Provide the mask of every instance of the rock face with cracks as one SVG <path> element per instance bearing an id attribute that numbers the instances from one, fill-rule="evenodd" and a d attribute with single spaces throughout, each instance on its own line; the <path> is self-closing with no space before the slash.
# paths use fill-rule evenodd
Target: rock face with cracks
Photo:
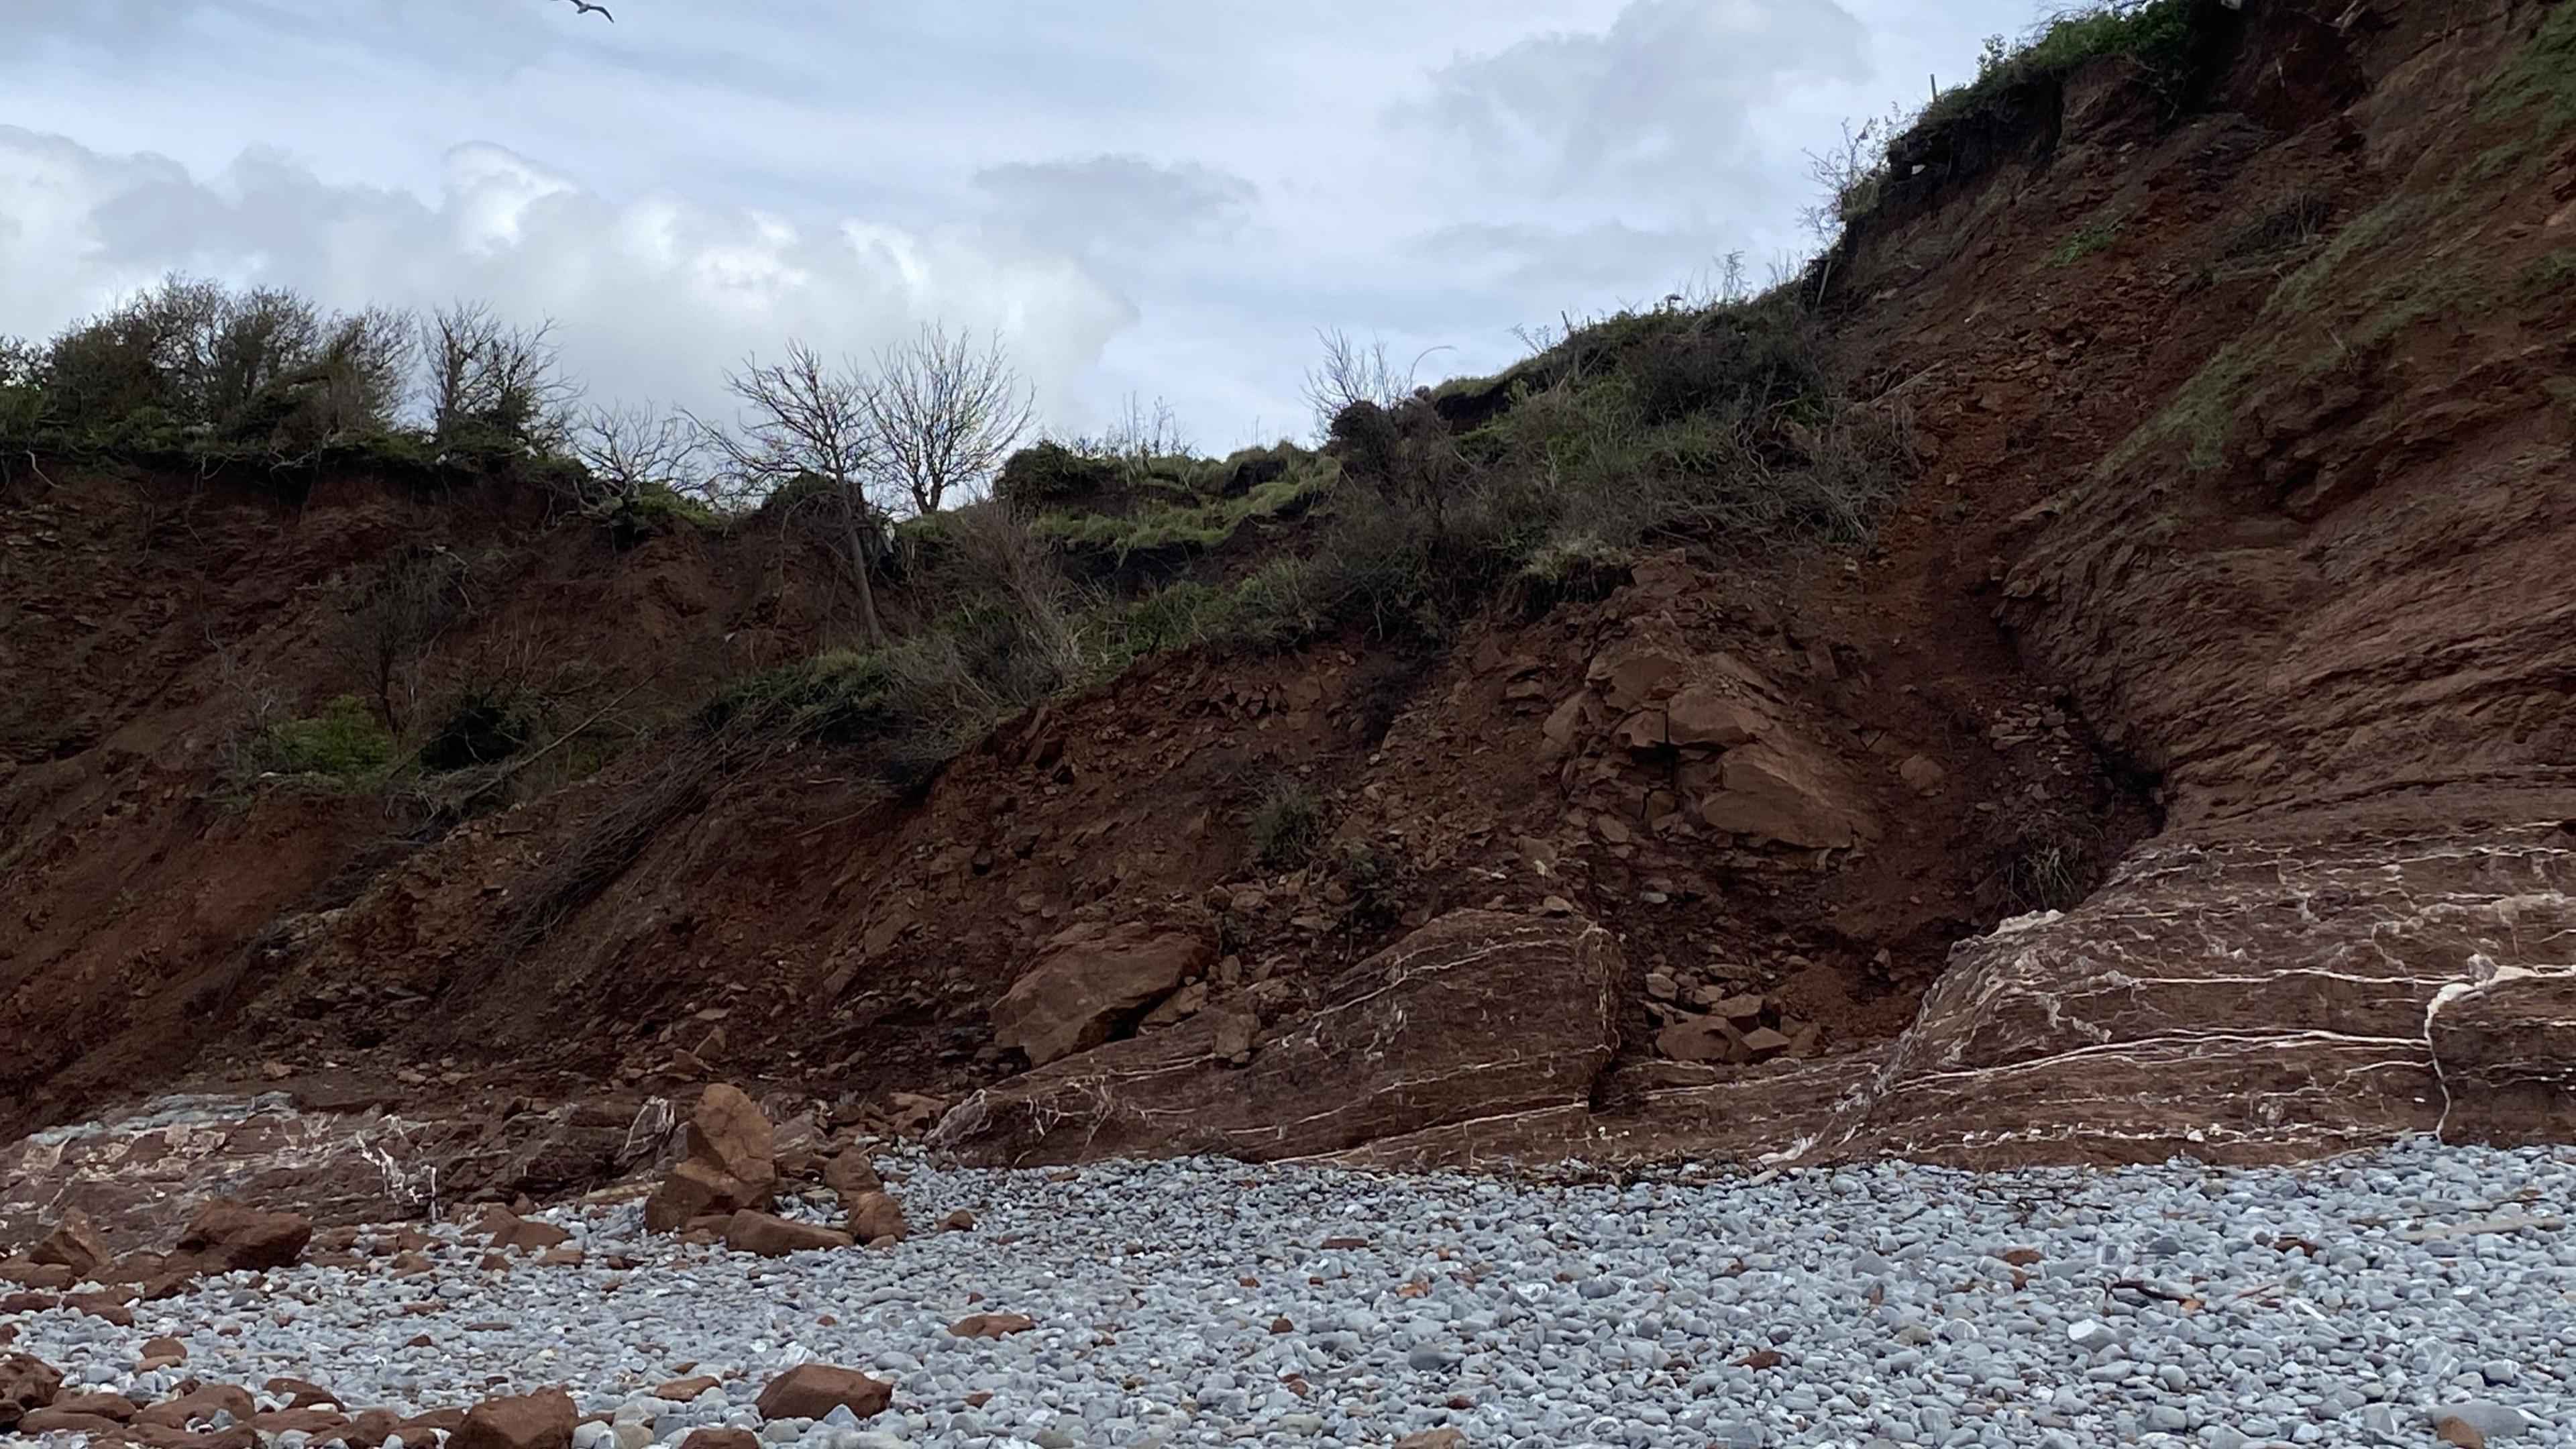
<path id="1" fill-rule="evenodd" d="M 977 1162 L 1061 1162 L 1140 1151 L 1208 1152 L 1259 1159 L 1313 1156 L 1486 1114 L 1531 1110 L 1583 1100 L 1616 1048 L 1616 1005 L 1627 967 L 1610 933 L 1587 920 L 1466 911 L 1443 917 L 1329 979 L 1317 1009 L 1261 1032 L 1245 1067 L 1234 1067 L 1215 1051 L 1220 1022 L 1203 1016 L 1155 1035 L 1105 1046 L 975 1095 L 943 1118 L 932 1140 Z"/>

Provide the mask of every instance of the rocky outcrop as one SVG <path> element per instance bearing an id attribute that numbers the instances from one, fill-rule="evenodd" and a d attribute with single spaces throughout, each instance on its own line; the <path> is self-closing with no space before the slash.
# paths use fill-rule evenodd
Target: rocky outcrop
<path id="1" fill-rule="evenodd" d="M 987 1163 L 1067 1162 L 1120 1154 L 1200 1152 L 1270 1160 L 1333 1153 L 1382 1137 L 1585 1100 L 1617 1044 L 1616 1008 L 1627 968 L 1610 933 L 1586 920 L 1465 911 L 1441 918 L 1327 980 L 1317 1009 L 1258 1029 L 1245 1067 L 1232 1067 L 1217 1049 L 1233 1013 L 1211 1012 L 1152 1036 L 1104 1046 L 977 1094 L 952 1111 L 933 1132 L 932 1143 Z"/>
<path id="2" fill-rule="evenodd" d="M 1371 1143 L 1342 1158 L 1358 1166 L 1762 1156 L 1814 1162 L 1883 1154 L 1981 1167 L 2052 1161 L 2281 1161 L 2365 1147 L 2413 1133 L 2504 1144 L 2576 1139 L 2576 829 L 2555 821 L 2508 829 L 2359 832 L 2328 838 L 2166 842 L 2137 852 L 2104 889 L 2073 911 L 2024 917 L 1962 944 L 1915 1025 L 1888 1049 L 1824 1060 L 1704 1072 L 1672 1064 L 1614 1079 L 1603 1112 L 1580 1104 L 1509 1114 Z"/>
<path id="3" fill-rule="evenodd" d="M 1214 961 L 1214 942 L 1204 933 L 1193 929 L 1085 923 L 1054 936 L 1035 965 L 1015 982 L 992 1009 L 995 1045 L 1024 1052 L 1032 1066 L 1041 1066 L 1108 1041 Z"/>

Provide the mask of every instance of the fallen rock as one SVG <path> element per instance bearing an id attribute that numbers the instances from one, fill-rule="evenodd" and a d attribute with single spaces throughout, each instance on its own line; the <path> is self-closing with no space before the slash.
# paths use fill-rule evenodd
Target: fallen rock
<path id="1" fill-rule="evenodd" d="M 1908 758 L 1899 767 L 1899 776 L 1907 787 L 1918 794 L 1928 796 L 1939 793 L 1948 776 L 1940 765 L 1925 756 L 1916 755 Z"/>
<path id="2" fill-rule="evenodd" d="M 930 1137 L 933 1144 L 987 1164 L 1063 1163 L 1120 1155 L 1200 1152 L 1265 1160 L 1316 1154 L 1470 1118 L 1582 1104 L 1613 1053 L 1626 968 L 1609 932 L 1577 916 L 1552 919 L 1466 910 L 1436 920 L 1376 955 L 1341 969 L 1320 986 L 1321 1008 L 1301 1020 L 1282 1019 L 1247 1066 L 1232 1069 L 1215 1052 L 1219 1013 L 1205 1014 L 1151 1037 L 1113 1043 L 979 1092 L 952 1110 Z"/>
<path id="3" fill-rule="evenodd" d="M 539 1252 L 556 1248 L 570 1241 L 572 1235 L 568 1230 L 553 1224 L 523 1218 L 506 1208 L 496 1205 L 486 1211 L 478 1226 L 494 1247 Z"/>
<path id="4" fill-rule="evenodd" d="M 183 1428 L 212 1421 L 219 1413 L 229 1415 L 233 1423 L 246 1423 L 257 1411 L 256 1403 L 248 1391 L 235 1385 L 202 1385 L 186 1393 L 139 1410 L 132 1421 L 137 1425 L 148 1427 Z"/>
<path id="5" fill-rule="evenodd" d="M 861 1421 L 875 1416 L 890 1407 L 894 1386 L 852 1369 L 816 1363 L 799 1365 L 774 1378 L 759 1395 L 754 1406 L 764 1419 L 800 1418 L 821 1419 L 837 1407 L 846 1407 Z"/>
<path id="6" fill-rule="evenodd" d="M 12 1430 L 27 1413 L 50 1406 L 57 1396 L 63 1382 L 62 1372 L 28 1354 L 12 1354 L 0 1358 L 0 1433 Z"/>
<path id="7" fill-rule="evenodd" d="M 942 1232 L 972 1231 L 976 1225 L 976 1219 L 970 1211 L 962 1208 L 952 1211 L 942 1219 L 939 1227 Z"/>
<path id="8" fill-rule="evenodd" d="M 124 1421 L 56 1406 L 27 1411 L 16 1423 L 16 1433 L 27 1436 L 41 1436 L 54 1433 L 76 1433 L 90 1436 L 94 1442 L 105 1442 L 109 1436 L 118 1435 L 125 1427 Z"/>
<path id="9" fill-rule="evenodd" d="M 226 1271 L 255 1271 L 286 1267 L 296 1261 L 313 1235 L 313 1223 L 301 1214 L 257 1210 L 227 1198 L 213 1198 L 200 1207 L 179 1239 L 178 1248 Z"/>
<path id="10" fill-rule="evenodd" d="M 309 1441 L 318 1443 L 337 1436 L 351 1422 L 347 1416 L 333 1409 L 306 1407 L 267 1411 L 252 1415 L 247 1425 L 262 1437 L 262 1444 L 272 1443 L 274 1436 L 292 1432 L 306 1435 Z"/>
<path id="11" fill-rule="evenodd" d="M 1701 800 L 1700 815 L 1711 827 L 1758 842 L 1817 849 L 1853 847 L 1878 832 L 1862 797 L 1835 762 L 1776 733 L 1763 742 L 1728 751 L 1721 761 L 1719 788 Z"/>
<path id="12" fill-rule="evenodd" d="M 1035 1067 L 1102 1045 L 1137 1022 L 1153 1006 L 1215 960 L 1215 942 L 1198 930 L 1083 924 L 1051 938 L 1038 962 L 1016 981 L 991 1010 L 996 1047 L 1021 1050 Z"/>
<path id="13" fill-rule="evenodd" d="M 1396 1442 L 1395 1449 L 1464 1449 L 1468 1442 L 1463 1432 L 1453 1427 L 1443 1427 L 1410 1435 Z"/>
<path id="14" fill-rule="evenodd" d="M 904 1240 L 910 1236 L 909 1226 L 899 1204 L 890 1194 L 881 1189 L 860 1193 L 843 1204 L 848 1211 L 849 1235 L 859 1243 L 873 1245 L 883 1242 Z"/>
<path id="15" fill-rule="evenodd" d="M 1712 1015 L 1682 1019 L 1663 1028 L 1656 1036 L 1656 1048 L 1663 1057 L 1679 1062 L 1739 1064 L 1752 1060 L 1744 1033 L 1724 1016 Z"/>
<path id="16" fill-rule="evenodd" d="M 773 1134 L 769 1122 L 749 1097 L 733 1086 L 719 1083 L 705 1088 L 688 1129 L 684 1158 L 646 1202 L 646 1226 L 652 1232 L 680 1231 L 697 1217 L 768 1207 L 776 1180 Z"/>
<path id="17" fill-rule="evenodd" d="M 447 1442 L 447 1449 L 569 1449 L 579 1415 L 573 1401 L 565 1390 L 556 1387 L 525 1396 L 489 1398 L 470 1409 Z"/>
<path id="18" fill-rule="evenodd" d="M 956 1337 L 971 1339 L 997 1339 L 1014 1334 L 1034 1330 L 1034 1319 L 1022 1314 L 977 1314 L 961 1319 L 947 1330 Z"/>
<path id="19" fill-rule="evenodd" d="M 341 1406 L 340 1397 L 334 1392 L 316 1383 L 289 1377 L 276 1377 L 269 1380 L 262 1386 L 264 1392 L 287 1400 L 289 1409 L 298 1409 L 329 1406 L 336 1408 Z"/>
<path id="20" fill-rule="evenodd" d="M 29 1254 L 30 1261 L 38 1265 L 61 1266 L 84 1278 L 89 1277 L 111 1260 L 112 1254 L 86 1213 L 78 1207 L 66 1208 L 58 1224 Z"/>
<path id="21" fill-rule="evenodd" d="M 69 1267 L 59 1264 L 38 1264 L 25 1257 L 0 1262 L 0 1280 L 33 1290 L 59 1292 L 79 1280 L 80 1275 Z"/>
<path id="22" fill-rule="evenodd" d="M 138 1372 L 150 1372 L 160 1368 L 176 1366 L 186 1361 L 188 1352 L 185 1344 L 174 1337 L 160 1336 L 147 1339 L 141 1347 L 138 1366 Z"/>
<path id="23" fill-rule="evenodd" d="M 761 1449 L 761 1440 L 748 1429 L 710 1426 L 694 1429 L 680 1444 L 679 1449 Z"/>
<path id="24" fill-rule="evenodd" d="M 1671 745 L 1684 748 L 1730 749 L 1756 741 L 1774 727 L 1769 718 L 1760 711 L 1709 686 L 1696 685 L 1677 692 L 1666 705 L 1667 729 Z"/>
<path id="25" fill-rule="evenodd" d="M 721 1388 L 721 1380 L 712 1375 L 697 1375 L 691 1377 L 667 1382 L 656 1387 L 651 1392 L 652 1397 L 675 1403 L 689 1403 L 710 1389 Z"/>
<path id="26" fill-rule="evenodd" d="M 732 1251 L 777 1258 L 795 1252 L 850 1248 L 854 1240 L 851 1234 L 823 1226 L 794 1221 L 768 1213 L 747 1209 L 734 1213 L 726 1226 L 724 1242 Z"/>
<path id="27" fill-rule="evenodd" d="M 130 1421 L 140 1409 L 136 1403 L 122 1395 L 110 1392 L 95 1391 L 56 1395 L 50 1407 L 55 1410 L 83 1414 L 107 1419 L 120 1423 Z"/>
<path id="28" fill-rule="evenodd" d="M 340 1436 L 354 1449 L 378 1449 L 399 1430 L 402 1421 L 400 1416 L 387 1408 L 373 1408 L 355 1415 Z"/>
<path id="29" fill-rule="evenodd" d="M 2531 1431 L 2534 1422 L 2520 1409 L 2488 1400 L 2468 1400 L 2445 1403 L 2431 1409 L 2428 1416 L 2432 1426 L 2445 1443 L 2467 1446 L 2516 1437 Z"/>
<path id="30" fill-rule="evenodd" d="M 830 1158 L 824 1166 L 824 1183 L 845 1200 L 864 1192 L 882 1190 L 883 1184 L 868 1153 L 863 1148 L 852 1146 Z"/>

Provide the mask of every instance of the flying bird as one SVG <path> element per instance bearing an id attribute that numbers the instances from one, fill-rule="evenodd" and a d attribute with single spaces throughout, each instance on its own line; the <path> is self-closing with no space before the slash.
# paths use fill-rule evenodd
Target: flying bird
<path id="1" fill-rule="evenodd" d="M 604 5 L 592 2 L 592 0 L 570 0 L 578 14 L 584 15 L 594 13 L 598 14 L 613 24 L 615 17 Z"/>

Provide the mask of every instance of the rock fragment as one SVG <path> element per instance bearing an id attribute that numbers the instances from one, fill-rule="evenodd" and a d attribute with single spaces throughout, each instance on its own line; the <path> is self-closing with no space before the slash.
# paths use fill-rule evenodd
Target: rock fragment
<path id="1" fill-rule="evenodd" d="M 199 1207 L 177 1243 L 180 1250 L 224 1271 L 265 1270 L 286 1267 L 298 1259 L 314 1233 L 311 1220 L 297 1213 L 261 1211 L 227 1198 L 214 1198 Z"/>
<path id="2" fill-rule="evenodd" d="M 803 1223 L 747 1208 L 732 1215 L 725 1229 L 724 1244 L 733 1251 L 776 1258 L 796 1252 L 850 1248 L 854 1241 L 851 1234 L 814 1224 Z"/>
<path id="3" fill-rule="evenodd" d="M 569 1449 L 579 1414 L 569 1394 L 559 1387 L 527 1395 L 486 1399 L 469 1410 L 447 1441 L 447 1449 Z"/>
<path id="4" fill-rule="evenodd" d="M 693 1219 L 768 1207 L 776 1181 L 773 1133 L 769 1122 L 747 1095 L 731 1085 L 719 1083 L 705 1088 L 688 1129 L 684 1157 L 646 1202 L 646 1226 L 653 1232 L 677 1232 L 689 1226 Z"/>
<path id="5" fill-rule="evenodd" d="M 86 1213 L 78 1207 L 66 1208 L 56 1227 L 28 1254 L 33 1264 L 65 1267 L 83 1278 L 92 1276 L 111 1259 L 112 1253 Z"/>
<path id="6" fill-rule="evenodd" d="M 27 1413 L 50 1406 L 56 1398 L 63 1383 L 63 1373 L 29 1354 L 11 1354 L 0 1358 L 0 1434 L 12 1430 Z"/>
<path id="7" fill-rule="evenodd" d="M 883 1412 L 890 1406 L 894 1387 L 857 1370 L 817 1363 L 799 1365 L 774 1378 L 759 1394 L 755 1406 L 764 1419 L 802 1418 L 821 1419 L 843 1406 L 862 1421 Z"/>

